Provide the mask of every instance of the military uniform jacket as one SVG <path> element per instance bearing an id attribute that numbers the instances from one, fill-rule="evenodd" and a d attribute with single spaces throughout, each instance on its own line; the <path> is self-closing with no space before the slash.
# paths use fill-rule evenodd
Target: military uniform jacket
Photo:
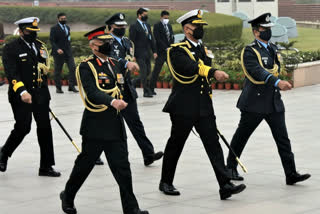
<path id="1" fill-rule="evenodd" d="M 255 84 L 246 77 L 244 87 L 238 101 L 237 106 L 240 110 L 249 112 L 260 113 L 266 114 L 274 112 L 284 112 L 285 110 L 283 102 L 281 98 L 280 89 L 274 86 L 274 85 L 278 78 L 273 76 L 264 84 Z M 269 52 L 265 47 L 263 47 L 256 39 L 254 42 L 246 47 L 245 48 L 243 56 L 243 64 L 247 72 L 251 77 L 257 81 L 265 81 L 267 77 L 270 73 L 263 68 L 272 69 L 275 62 L 279 67 L 278 72 L 280 72 L 280 63 L 277 54 L 277 46 L 271 43 L 269 44 L 271 48 Z M 252 48 L 256 49 L 261 56 L 263 67 L 259 64 L 257 55 Z"/>
<path id="2" fill-rule="evenodd" d="M 84 111 L 81 124 L 80 133 L 83 136 L 91 139 L 114 140 L 126 140 L 126 132 L 121 112 L 117 112 L 117 110 L 111 106 L 111 102 L 114 98 L 108 94 L 100 90 L 97 86 L 98 83 L 101 89 L 113 89 L 117 83 L 120 89 L 123 89 L 123 85 L 116 82 L 122 82 L 118 78 L 120 74 L 123 75 L 122 64 L 115 59 L 111 59 L 110 65 L 113 71 L 109 69 L 107 62 L 103 63 L 95 56 L 87 60 L 92 63 L 98 75 L 98 79 L 96 80 L 88 63 L 86 62 L 82 62 L 79 67 L 79 72 L 82 84 L 87 97 L 92 104 L 103 104 L 108 106 L 107 110 L 100 112 L 93 112 L 86 109 Z M 90 108 L 90 103 L 86 103 Z"/>
<path id="3" fill-rule="evenodd" d="M 172 91 L 165 106 L 164 105 L 163 111 L 173 114 L 186 116 L 190 117 L 197 116 L 206 116 L 214 114 L 213 106 L 211 98 L 212 90 L 211 85 L 209 85 L 205 77 L 199 76 L 196 81 L 190 84 L 183 84 L 174 79 Z M 172 65 L 176 72 L 182 75 L 187 76 L 192 76 L 198 73 L 199 69 L 197 60 L 199 59 L 203 60 L 205 65 L 211 66 L 212 62 L 211 58 L 206 55 L 205 49 L 203 45 L 195 47 L 194 45 L 185 39 L 183 42 L 188 42 L 191 46 L 184 45 L 184 47 L 188 48 L 193 55 L 197 61 L 192 60 L 185 50 L 184 50 L 178 46 L 171 49 L 170 53 L 170 57 Z"/>
<path id="4" fill-rule="evenodd" d="M 46 61 L 47 54 L 44 53 L 44 44 L 38 40 L 35 41 L 35 45 L 37 50 L 37 56 L 34 51 L 34 50 L 27 45 L 23 39 L 19 38 L 5 45 L 2 58 L 5 71 L 7 77 L 9 82 L 9 88 L 8 92 L 9 98 L 9 102 L 13 103 L 20 102 L 21 98 L 20 93 L 25 90 L 26 90 L 31 94 L 33 103 L 47 103 L 50 99 L 50 94 L 48 88 L 47 81 L 47 77 L 41 70 L 40 78 L 38 72 L 38 62 L 45 63 Z M 15 92 L 13 89 L 13 82 L 22 82 L 24 86 L 19 87 Z"/>
<path id="5" fill-rule="evenodd" d="M 124 67 L 126 62 L 124 59 L 128 56 L 133 57 L 133 48 L 131 42 L 127 37 L 123 37 L 122 40 L 122 44 L 121 44 L 115 39 L 112 45 L 112 50 L 110 55 L 116 58 L 121 58 L 121 60 L 124 64 Z M 138 96 L 138 95 L 135 88 L 132 84 L 130 71 L 125 72 L 125 80 L 123 96 L 124 96 L 124 100 L 127 102 L 131 100 L 135 100 Z"/>

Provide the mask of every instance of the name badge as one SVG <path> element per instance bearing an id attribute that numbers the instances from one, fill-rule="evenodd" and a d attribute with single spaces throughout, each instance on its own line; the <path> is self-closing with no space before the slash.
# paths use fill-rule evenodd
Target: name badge
<path id="1" fill-rule="evenodd" d="M 120 84 L 124 84 L 124 79 L 122 74 L 117 74 L 117 82 Z"/>
<path id="2" fill-rule="evenodd" d="M 28 53 L 23 53 L 19 55 L 20 58 L 28 55 L 26 54 Z"/>
<path id="3" fill-rule="evenodd" d="M 262 57 L 262 59 L 266 65 L 268 62 L 268 57 Z"/>

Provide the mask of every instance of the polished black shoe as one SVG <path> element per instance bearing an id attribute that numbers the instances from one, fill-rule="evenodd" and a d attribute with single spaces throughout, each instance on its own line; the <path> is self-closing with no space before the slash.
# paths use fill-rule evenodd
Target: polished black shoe
<path id="1" fill-rule="evenodd" d="M 64 93 L 62 89 L 60 88 L 56 88 L 56 93 L 60 93 L 60 94 Z"/>
<path id="2" fill-rule="evenodd" d="M 154 96 L 150 93 L 147 92 L 143 94 L 143 97 L 152 98 Z"/>
<path id="3" fill-rule="evenodd" d="M 133 213 L 136 214 L 149 214 L 149 212 L 145 210 L 136 209 L 136 211 L 135 209 Z"/>
<path id="4" fill-rule="evenodd" d="M 230 182 L 226 184 L 219 190 L 220 195 L 220 199 L 223 200 L 224 200 L 232 196 L 233 194 L 237 194 L 243 191 L 246 187 L 244 184 L 236 185 Z"/>
<path id="5" fill-rule="evenodd" d="M 231 180 L 242 181 L 245 179 L 241 176 L 240 175 L 237 170 L 236 168 L 229 168 L 228 171 L 229 175 Z"/>
<path id="6" fill-rule="evenodd" d="M 144 158 L 144 165 L 147 166 L 151 165 L 153 162 L 158 160 L 162 158 L 164 154 L 161 150 L 160 152 L 155 153 L 151 155 L 149 155 L 145 157 Z"/>
<path id="7" fill-rule="evenodd" d="M 309 174 L 300 174 L 297 172 L 292 173 L 289 177 L 288 175 L 286 178 L 286 184 L 289 185 L 293 185 L 298 182 L 301 182 L 310 178 L 312 176 Z"/>
<path id="8" fill-rule="evenodd" d="M 77 211 L 74 205 L 73 200 L 72 202 L 68 202 L 65 196 L 64 192 L 63 190 L 60 194 L 60 198 L 62 202 L 62 209 L 65 213 L 70 214 L 76 214 L 77 212 Z"/>
<path id="9" fill-rule="evenodd" d="M 61 175 L 61 173 L 56 171 L 51 167 L 49 168 L 40 168 L 39 170 L 39 174 L 37 175 L 41 176 L 56 177 L 60 177 Z"/>
<path id="10" fill-rule="evenodd" d="M 74 87 L 69 87 L 68 90 L 69 91 L 76 93 L 80 92 Z"/>
<path id="11" fill-rule="evenodd" d="M 157 94 L 153 89 L 151 92 L 152 95 L 157 95 Z"/>
<path id="12" fill-rule="evenodd" d="M 163 192 L 164 194 L 169 195 L 176 196 L 180 195 L 180 192 L 172 185 L 166 184 L 168 183 L 160 182 L 159 186 L 159 190 Z"/>
<path id="13" fill-rule="evenodd" d="M 101 159 L 100 157 L 96 160 L 95 165 L 104 165 L 104 163 Z"/>
<path id="14" fill-rule="evenodd" d="M 2 148 L 0 148 L 0 170 L 1 172 L 5 172 L 7 168 L 7 166 L 8 156 L 6 155 L 2 152 Z"/>

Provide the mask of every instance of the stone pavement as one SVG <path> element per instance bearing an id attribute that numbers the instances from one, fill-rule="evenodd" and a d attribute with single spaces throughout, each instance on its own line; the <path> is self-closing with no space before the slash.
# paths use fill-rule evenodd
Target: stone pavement
<path id="1" fill-rule="evenodd" d="M 163 214 L 167 213 L 182 214 L 249 214 L 253 213 L 266 214 L 313 214 L 320 213 L 320 144 L 319 115 L 320 97 L 320 85 L 298 88 L 282 93 L 286 108 L 286 118 L 288 130 L 296 160 L 297 168 L 302 173 L 308 172 L 312 174 L 311 179 L 295 186 L 285 186 L 285 178 L 271 133 L 265 122 L 261 124 L 251 138 L 241 159 L 249 171 L 245 176 L 246 191 L 226 201 L 220 201 L 216 179 L 200 140 L 191 133 L 179 163 L 174 184 L 182 193 L 180 197 L 165 196 L 158 191 L 158 186 L 161 170 L 162 161 L 156 162 L 150 167 L 144 167 L 141 153 L 129 130 L 128 137 L 129 152 L 135 192 L 141 207 L 149 210 L 151 214 Z M 33 121 L 32 131 L 9 160 L 7 173 L 0 173 L 0 214 L 19 214 L 23 213 L 38 214 L 61 214 L 59 193 L 64 187 L 73 166 L 77 153 L 55 121 L 52 121 L 56 159 L 56 169 L 62 171 L 62 178 L 49 178 L 37 176 L 39 164 L 39 149 L 35 129 L 35 122 Z M 102 213 L 111 214 L 121 213 L 120 197 L 117 186 L 108 167 L 104 166 L 96 166 L 77 196 L 75 203 L 79 214 L 98 214 Z M 170 92 L 168 89 L 157 89 L 158 95 L 152 99 L 142 97 L 138 99 L 140 114 L 148 135 L 157 150 L 163 150 L 170 133 L 170 126 L 169 115 L 161 112 L 163 106 Z M 81 142 L 79 129 L 83 108 L 79 95 L 66 92 L 68 88 L 64 87 L 65 95 L 55 94 L 55 89 L 51 87 L 52 102 L 51 107 L 79 146 Z M 214 91 L 214 105 L 217 118 L 218 127 L 229 141 L 238 125 L 240 113 L 235 107 L 240 91 Z M 1 145 L 4 143 L 13 126 L 14 122 L 10 106 L 7 101 L 7 86 L 2 86 L 0 90 L 0 127 Z M 226 156 L 227 152 L 226 146 L 222 145 Z M 142 91 L 138 89 L 139 96 Z"/>

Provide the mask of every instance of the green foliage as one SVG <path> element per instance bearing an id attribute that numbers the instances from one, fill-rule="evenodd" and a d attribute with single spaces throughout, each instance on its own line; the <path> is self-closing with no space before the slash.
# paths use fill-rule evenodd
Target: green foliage
<path id="1" fill-rule="evenodd" d="M 104 25 L 105 20 L 117 11 L 125 13 L 128 24 L 133 24 L 136 20 L 136 9 L 119 9 L 115 11 L 115 9 L 95 8 L 64 8 L 42 7 L 32 7 L 10 6 L 0 6 L 0 20 L 3 22 L 12 23 L 21 18 L 32 16 L 36 16 L 40 18 L 40 29 L 42 24 L 54 24 L 57 20 L 56 15 L 60 12 L 64 12 L 67 14 L 69 23 L 83 23 L 95 25 Z M 228 39 L 238 39 L 241 37 L 242 29 L 242 21 L 235 17 L 221 14 L 209 13 L 205 13 L 204 18 L 209 24 L 206 29 L 204 40 L 207 42 L 211 42 Z M 173 26 L 173 30 L 175 34 L 182 33 L 182 29 L 181 25 L 175 22 L 176 19 L 185 13 L 185 11 L 170 11 L 170 19 Z M 148 22 L 152 25 L 159 21 L 161 10 L 149 10 L 149 18 Z"/>

